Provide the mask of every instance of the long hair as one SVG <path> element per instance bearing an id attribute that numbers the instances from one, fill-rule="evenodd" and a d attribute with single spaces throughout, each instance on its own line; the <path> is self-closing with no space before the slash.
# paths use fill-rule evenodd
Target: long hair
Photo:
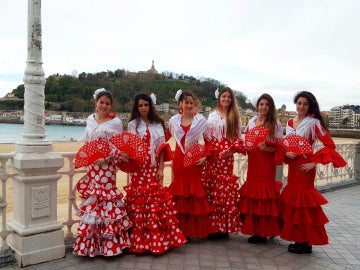
<path id="1" fill-rule="evenodd" d="M 217 108 L 220 108 L 220 99 L 222 94 L 226 92 L 230 94 L 231 98 L 231 103 L 228 109 L 226 117 L 226 135 L 230 140 L 234 140 L 238 138 L 239 134 L 239 120 L 240 118 L 239 107 L 237 103 L 237 100 L 232 89 L 228 87 L 226 87 L 221 90 L 220 90 L 218 98 Z"/>
<path id="2" fill-rule="evenodd" d="M 294 98 L 294 103 L 295 105 L 300 97 L 306 98 L 309 104 L 309 108 L 308 115 L 312 115 L 319 120 L 322 126 L 325 130 L 328 130 L 324 120 L 320 112 L 320 110 L 318 102 L 315 97 L 311 92 L 305 91 L 301 91 L 296 94 Z"/>
<path id="3" fill-rule="evenodd" d="M 266 93 L 263 93 L 258 99 L 256 104 L 256 108 L 258 108 L 259 104 L 263 99 L 267 101 L 269 106 L 269 111 L 264 122 L 264 126 L 268 128 L 269 128 L 269 135 L 270 137 L 274 137 L 276 132 L 275 129 L 277 125 L 277 117 L 275 105 L 273 98 L 270 95 Z"/>
<path id="4" fill-rule="evenodd" d="M 141 117 L 138 108 L 139 100 L 141 99 L 147 101 L 149 104 L 148 120 L 152 123 L 159 123 L 163 126 L 164 132 L 165 130 L 165 126 L 164 121 L 160 116 L 156 110 L 152 100 L 150 96 L 144 93 L 141 93 L 135 96 L 135 98 L 134 103 L 129 121 L 136 120 L 136 130 L 140 123 Z"/>

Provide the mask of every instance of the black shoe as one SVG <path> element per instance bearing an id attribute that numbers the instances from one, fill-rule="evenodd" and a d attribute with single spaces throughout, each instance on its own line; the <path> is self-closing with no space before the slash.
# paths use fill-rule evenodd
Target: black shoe
<path id="1" fill-rule="evenodd" d="M 256 234 L 248 238 L 248 242 L 254 244 L 260 243 L 264 243 L 268 240 L 267 239 L 266 237 L 262 237 Z"/>
<path id="2" fill-rule="evenodd" d="M 214 240 L 224 239 L 229 237 L 229 233 L 215 232 L 217 233 L 209 234 L 207 237 L 207 239 Z"/>
<path id="3" fill-rule="evenodd" d="M 289 244 L 288 248 L 288 252 L 297 254 L 301 254 L 305 253 L 309 254 L 312 253 L 312 246 L 308 245 L 308 243 L 306 242 L 302 243 L 299 243 Z"/>

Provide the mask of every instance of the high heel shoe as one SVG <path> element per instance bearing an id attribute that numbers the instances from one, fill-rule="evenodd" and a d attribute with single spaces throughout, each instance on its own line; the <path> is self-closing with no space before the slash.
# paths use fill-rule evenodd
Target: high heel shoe
<path id="1" fill-rule="evenodd" d="M 308 243 L 307 242 L 299 243 L 297 242 L 293 244 L 289 244 L 288 248 L 288 252 L 298 254 L 306 253 L 308 254 L 312 253 L 312 246 L 308 245 Z"/>

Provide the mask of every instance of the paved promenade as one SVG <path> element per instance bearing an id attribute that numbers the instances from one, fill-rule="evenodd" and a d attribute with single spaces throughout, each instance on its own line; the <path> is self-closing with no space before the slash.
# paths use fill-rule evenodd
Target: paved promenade
<path id="1" fill-rule="evenodd" d="M 288 253 L 287 248 L 288 242 L 277 238 L 271 240 L 263 244 L 248 244 L 246 235 L 232 236 L 228 239 L 222 240 L 206 240 L 194 241 L 160 256 L 126 254 L 110 258 L 100 257 L 91 258 L 74 256 L 69 249 L 65 258 L 49 262 L 23 268 L 22 269 L 40 270 L 77 269 L 100 269 L 104 270 L 113 269 L 157 269 L 161 270 L 194 269 L 262 269 L 266 270 L 279 269 L 284 270 L 289 269 L 360 269 L 360 185 L 324 193 L 329 202 L 324 209 L 330 220 L 326 227 L 330 240 L 330 244 L 326 246 L 313 246 L 313 254 L 304 254 L 300 255 Z M 21 269 L 15 265 L 2 268 L 0 270 Z"/>

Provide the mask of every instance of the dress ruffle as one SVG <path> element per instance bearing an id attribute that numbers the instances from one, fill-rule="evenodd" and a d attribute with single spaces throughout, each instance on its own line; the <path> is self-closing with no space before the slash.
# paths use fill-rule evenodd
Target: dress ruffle
<path id="1" fill-rule="evenodd" d="M 131 220 L 134 224 L 130 234 L 130 239 L 131 245 L 129 251 L 136 253 L 150 252 L 153 254 L 162 254 L 170 249 L 184 245 L 187 241 L 181 230 L 178 228 L 178 221 L 175 215 L 177 212 L 174 208 L 174 203 L 168 189 L 155 180 L 155 171 L 156 167 L 148 167 L 145 165 L 142 171 L 139 171 L 137 175 L 132 175 L 131 184 L 123 188 L 127 193 L 125 200 L 126 207 Z"/>
<path id="2" fill-rule="evenodd" d="M 121 254 L 122 250 L 130 246 L 130 240 L 127 232 L 132 225 L 130 220 L 126 213 L 122 199 L 124 195 L 115 187 L 113 164 L 109 166 L 106 165 L 102 166 L 90 167 L 86 177 L 82 177 L 77 184 L 77 189 L 83 201 L 82 202 L 77 213 L 81 218 L 78 230 L 78 234 L 74 244 L 74 254 L 93 257 L 97 255 L 110 256 Z"/>
<path id="3" fill-rule="evenodd" d="M 332 163 L 335 168 L 343 167 L 347 165 L 347 163 L 339 153 L 335 150 L 328 147 L 324 147 L 315 153 L 313 157 L 311 157 L 311 161 L 315 162 L 316 163 L 327 164 Z"/>
<path id="4" fill-rule="evenodd" d="M 263 237 L 268 237 L 280 235 L 280 215 L 278 201 L 282 184 L 280 181 L 266 182 L 252 182 L 246 181 L 240 189 L 240 200 L 239 209 L 241 214 L 242 220 L 241 232 L 244 234 L 251 235 L 257 234 Z"/>
<path id="5" fill-rule="evenodd" d="M 238 205 L 240 198 L 239 186 L 238 182 L 238 177 L 234 175 L 219 175 L 216 180 L 214 188 L 211 194 L 212 202 L 211 206 L 213 210 L 213 212 L 210 217 L 213 225 L 218 228 L 219 232 L 239 233 L 241 225 L 240 214 L 239 210 Z"/>

